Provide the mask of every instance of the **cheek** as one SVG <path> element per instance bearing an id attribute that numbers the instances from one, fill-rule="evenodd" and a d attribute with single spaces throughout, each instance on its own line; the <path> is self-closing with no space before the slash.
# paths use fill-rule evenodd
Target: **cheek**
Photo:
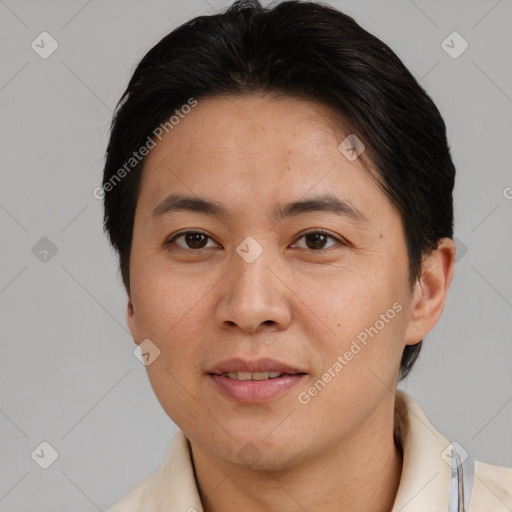
<path id="1" fill-rule="evenodd" d="M 189 337 L 188 332 L 198 328 L 204 320 L 204 299 L 212 285 L 205 279 L 188 278 L 181 272 L 174 269 L 159 265 L 144 264 L 137 266 L 136 279 L 134 283 L 133 299 L 135 308 L 136 321 L 143 331 L 144 336 L 158 340 L 165 340 L 174 338 L 178 333 L 180 337 L 185 338 Z"/>
<path id="2" fill-rule="evenodd" d="M 311 345 L 316 345 L 314 351 L 322 354 L 322 363 L 317 373 L 307 386 L 300 390 L 299 403 L 308 405 L 310 410 L 322 411 L 335 422 L 348 414 L 357 417 L 366 415 L 395 385 L 403 349 L 402 341 L 404 333 L 402 316 L 405 308 L 400 302 L 380 297 L 373 302 L 368 295 L 353 294 L 338 298 L 336 303 L 330 302 L 331 313 L 330 322 L 332 333 L 315 339 Z"/>
<path id="3" fill-rule="evenodd" d="M 394 373 L 400 361 L 403 348 L 404 326 L 403 318 L 405 313 L 404 293 L 399 276 L 392 277 L 389 273 L 381 271 L 377 273 L 368 273 L 343 277 L 326 281 L 321 288 L 315 287 L 314 293 L 304 280 L 301 284 L 301 298 L 315 314 L 310 317 L 317 327 L 315 336 L 313 329 L 309 334 L 310 343 L 314 350 L 322 355 L 323 372 L 329 371 L 337 376 L 343 373 L 344 383 L 339 378 L 332 388 L 347 386 L 352 380 L 356 383 L 363 379 L 367 382 L 368 377 L 372 377 L 371 370 L 378 374 L 382 373 L 387 382 Z M 326 334 L 319 335 L 320 330 Z"/>
<path id="4" fill-rule="evenodd" d="M 201 414 L 200 397 L 194 385 L 195 383 L 191 373 L 192 368 L 190 368 L 185 360 L 180 360 L 182 370 L 181 374 L 170 361 L 178 356 L 161 353 L 160 357 L 155 360 L 152 364 L 146 367 L 149 380 L 154 393 L 161 406 L 174 423 L 181 426 L 186 425 L 197 418 Z M 182 369 L 187 368 L 186 372 Z"/>
<path id="5" fill-rule="evenodd" d="M 311 288 L 311 283 L 302 280 L 299 296 L 311 308 L 319 322 L 329 328 L 329 332 L 338 338 L 340 334 L 344 338 L 355 336 L 365 328 L 369 327 L 379 320 L 380 316 L 393 306 L 396 301 L 400 301 L 402 294 L 401 289 L 389 280 L 367 274 L 363 276 L 354 275 L 337 279 L 335 274 L 320 287 Z M 390 311 L 389 316 L 394 318 L 396 311 Z"/>
<path id="6" fill-rule="evenodd" d="M 160 351 L 159 356 L 146 368 L 151 385 L 161 405 L 174 422 L 180 424 L 190 417 L 197 416 L 197 402 L 189 397 L 198 395 L 197 387 L 201 373 L 200 358 L 204 353 L 205 323 L 208 319 L 207 304 L 203 297 L 210 287 L 202 285 L 193 286 L 190 280 L 186 285 L 175 278 L 153 274 L 146 280 L 146 285 L 137 292 L 137 321 L 141 335 L 153 341 Z"/>

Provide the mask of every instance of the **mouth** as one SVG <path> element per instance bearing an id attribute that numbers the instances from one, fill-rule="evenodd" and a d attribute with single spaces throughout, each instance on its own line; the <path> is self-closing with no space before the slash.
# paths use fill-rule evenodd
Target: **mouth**
<path id="1" fill-rule="evenodd" d="M 251 380 L 262 380 L 265 378 L 277 378 L 279 373 L 292 374 L 306 373 L 302 370 L 291 366 L 286 363 L 276 360 L 268 358 L 261 358 L 253 361 L 240 358 L 232 358 L 220 362 L 210 369 L 209 373 L 217 375 L 230 374 L 230 378 L 235 378 L 234 374 L 243 375 L 237 380 L 249 380 L 246 375 L 249 374 Z M 264 374 L 269 374 L 268 376 Z"/>
<path id="2" fill-rule="evenodd" d="M 281 362 L 269 359 L 262 359 L 255 361 L 247 361 L 240 359 L 230 359 L 219 364 L 207 373 L 216 390 L 226 397 L 238 403 L 264 403 L 286 394 L 291 388 L 299 384 L 308 374 L 305 372 Z"/>
<path id="3" fill-rule="evenodd" d="M 229 372 L 236 376 L 236 378 L 231 377 L 227 374 L 215 375 L 217 374 L 208 374 L 216 391 L 221 393 L 224 398 L 228 398 L 233 401 L 239 404 L 262 404 L 278 398 L 285 395 L 305 378 L 307 374 L 303 373 L 291 374 L 276 372 L 277 376 L 270 377 L 271 372 L 251 373 L 241 372 L 235 373 Z M 269 373 L 268 377 L 259 378 Z M 242 374 L 242 379 L 237 378 Z"/>
<path id="4" fill-rule="evenodd" d="M 268 371 L 264 372 L 226 372 L 220 375 L 227 378 L 240 381 L 262 381 L 266 380 L 279 378 L 284 376 L 297 375 L 305 375 L 305 373 L 294 373 L 292 374 L 284 372 L 274 371 Z"/>

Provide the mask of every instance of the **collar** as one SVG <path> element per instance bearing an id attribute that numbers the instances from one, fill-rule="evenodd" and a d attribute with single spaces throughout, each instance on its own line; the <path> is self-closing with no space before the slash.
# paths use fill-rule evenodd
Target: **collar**
<path id="1" fill-rule="evenodd" d="M 397 389 L 395 393 L 395 438 L 399 439 L 403 452 L 403 468 L 400 482 L 392 512 L 448 512 L 450 503 L 451 473 L 450 459 L 445 455 L 449 449 L 450 443 L 429 421 L 418 403 L 409 395 L 405 392 Z"/>

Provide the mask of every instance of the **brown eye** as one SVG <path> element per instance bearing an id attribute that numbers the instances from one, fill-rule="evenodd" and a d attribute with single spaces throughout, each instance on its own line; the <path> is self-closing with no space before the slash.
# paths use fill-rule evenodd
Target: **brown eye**
<path id="1" fill-rule="evenodd" d="M 205 248 L 207 241 L 211 238 L 207 235 L 199 231 L 190 231 L 179 233 L 164 243 L 166 247 L 175 243 L 179 247 L 185 249 L 189 249 L 196 250 Z M 175 242 L 179 239 L 183 239 L 184 244 Z"/>
<path id="2" fill-rule="evenodd" d="M 305 240 L 311 242 L 308 246 L 309 248 L 316 249 L 323 249 L 326 242 L 328 238 L 327 236 L 321 233 L 313 233 L 305 235 Z"/>
<path id="3" fill-rule="evenodd" d="M 328 249 L 333 246 L 326 247 L 326 244 L 330 238 L 332 240 L 335 242 L 342 243 L 331 235 L 323 231 L 312 231 L 302 235 L 299 240 L 304 239 L 306 242 L 306 246 L 300 248 L 310 249 L 314 251 L 319 251 Z"/>
<path id="4" fill-rule="evenodd" d="M 189 233 L 183 235 L 186 243 L 190 248 L 195 248 L 193 249 L 201 248 L 203 247 L 207 238 L 204 234 L 200 233 Z"/>
<path id="5" fill-rule="evenodd" d="M 212 238 L 205 233 L 198 231 L 188 231 L 186 232 L 178 233 L 164 243 L 165 248 L 175 243 L 180 248 L 187 250 L 199 250 L 204 248 L 208 248 L 206 244 Z M 324 231 L 311 231 L 304 234 L 298 239 L 300 240 L 304 239 L 306 242 L 305 246 L 299 248 L 309 249 L 314 252 L 320 252 L 328 249 L 337 243 L 343 245 L 343 243 L 335 237 Z M 325 247 L 329 240 L 329 239 L 335 242 L 333 245 Z M 179 239 L 183 239 L 184 243 L 176 243 Z"/>

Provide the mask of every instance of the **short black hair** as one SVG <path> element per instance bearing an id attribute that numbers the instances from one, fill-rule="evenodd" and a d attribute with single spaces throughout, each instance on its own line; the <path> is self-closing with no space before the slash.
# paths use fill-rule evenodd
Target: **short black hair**
<path id="1" fill-rule="evenodd" d="M 405 233 L 409 259 L 409 276 L 411 288 L 420 275 L 423 256 L 437 247 L 440 238 L 453 238 L 453 192 L 455 171 L 447 141 L 445 125 L 438 108 L 397 56 L 385 43 L 361 27 L 353 18 L 330 6 L 318 2 L 291 0 L 264 8 L 257 0 L 238 0 L 220 14 L 196 17 L 170 32 L 148 51 L 137 66 L 114 112 L 106 155 L 101 196 L 104 200 L 104 227 L 119 258 L 119 266 L 125 288 L 130 291 L 129 266 L 135 211 L 139 194 L 144 158 L 140 157 L 138 150 L 148 144 L 156 129 L 184 105 L 201 98 L 229 95 L 240 96 L 257 93 L 277 93 L 321 102 L 344 119 L 343 129 L 364 142 L 366 148 L 360 159 L 368 158 L 376 170 L 376 180 L 400 213 Z M 404 348 L 401 363 L 400 380 L 409 373 L 420 352 L 422 342 Z"/>

